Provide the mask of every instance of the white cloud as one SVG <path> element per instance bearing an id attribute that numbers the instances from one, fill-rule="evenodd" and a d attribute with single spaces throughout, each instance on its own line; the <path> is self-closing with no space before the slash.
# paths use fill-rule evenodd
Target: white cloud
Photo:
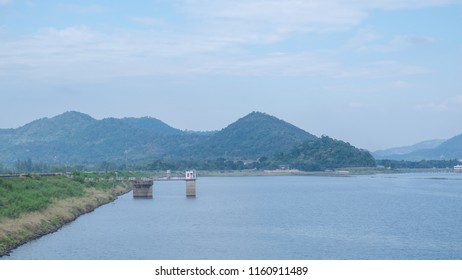
<path id="1" fill-rule="evenodd" d="M 362 28 L 351 38 L 346 42 L 344 48 L 348 49 L 361 50 L 366 46 L 373 42 L 375 42 L 383 37 L 378 32 L 371 28 Z"/>
<path id="2" fill-rule="evenodd" d="M 437 102 L 432 102 L 420 104 L 418 104 L 414 108 L 420 111 L 439 112 L 462 112 L 462 95 L 457 95 L 457 96 Z"/>
<path id="3" fill-rule="evenodd" d="M 376 61 L 370 62 L 360 65 L 353 67 L 342 69 L 342 71 L 334 75 L 339 78 L 363 78 L 367 79 L 376 78 L 388 78 L 408 76 L 423 74 L 431 72 L 426 67 L 411 65 L 401 63 L 398 61 L 387 60 L 385 61 Z"/>
<path id="4" fill-rule="evenodd" d="M 390 87 L 394 89 L 400 89 L 407 88 L 411 85 L 408 82 L 400 80 L 395 80 L 397 81 L 393 81 L 390 83 Z"/>
<path id="5" fill-rule="evenodd" d="M 363 50 L 369 51 L 388 52 L 392 52 L 404 50 L 412 47 L 432 43 L 436 41 L 435 39 L 430 37 L 410 35 L 404 36 L 397 36 L 388 42 L 381 45 L 379 44 L 375 45 L 363 46 Z"/>
<path id="6" fill-rule="evenodd" d="M 177 74 L 195 72 L 206 72 L 220 67 L 207 65 L 207 63 L 224 64 L 219 60 L 214 62 L 214 54 L 226 55 L 228 47 L 234 44 L 233 38 L 211 38 L 204 36 L 146 31 L 121 31 L 116 34 L 104 35 L 86 27 L 71 27 L 62 29 L 50 28 L 43 30 L 32 36 L 2 43 L 0 47 L 0 72 L 8 72 L 1 69 L 18 69 L 36 77 L 43 77 L 48 78 L 53 76 L 70 78 L 91 77 L 95 79 L 99 77 L 167 74 Z"/>
<path id="7" fill-rule="evenodd" d="M 185 12 L 194 17 L 201 18 L 214 22 L 218 24 L 225 23 L 230 21 L 243 23 L 243 26 L 260 31 L 268 31 L 283 34 L 300 31 L 301 32 L 316 31 L 343 30 L 359 24 L 366 16 L 365 12 L 341 1 L 318 0 L 312 1 L 287 0 L 283 1 L 273 0 L 255 0 L 251 1 L 245 0 L 220 0 L 216 1 L 198 0 L 185 0 L 183 8 Z"/>
<path id="8" fill-rule="evenodd" d="M 383 36 L 372 29 L 362 29 L 346 45 L 343 50 L 331 50 L 331 53 L 302 50 L 288 53 L 251 52 L 246 48 L 283 41 L 294 33 L 327 32 L 342 30 L 357 26 L 367 17 L 370 9 L 414 8 L 430 5 L 440 5 L 454 1 L 440 1 L 434 0 L 366 1 L 314 0 L 310 1 L 288 0 L 284 1 L 274 0 L 177 0 L 175 8 L 179 6 L 185 17 L 183 26 L 171 26 L 156 17 L 126 16 L 130 20 L 149 27 L 162 26 L 166 29 L 116 30 L 104 34 L 84 26 L 44 29 L 33 35 L 3 42 L 0 46 L 0 72 L 7 73 L 13 68 L 19 71 L 33 71 L 34 75 L 63 76 L 87 76 L 148 75 L 182 73 L 221 73 L 241 75 L 276 75 L 342 78 L 364 78 L 389 77 L 398 82 L 401 75 L 415 75 L 429 72 L 425 67 L 408 65 L 395 61 L 380 61 L 358 62 L 351 66 L 341 65 L 345 50 L 394 51 L 433 42 L 433 38 L 414 36 L 398 36 L 383 42 Z M 77 12 L 102 12 L 106 8 L 99 6 L 67 6 L 62 7 Z"/>
<path id="9" fill-rule="evenodd" d="M 295 54 L 287 53 L 275 53 L 264 56 L 244 56 L 236 55 L 228 57 L 215 57 L 203 58 L 203 64 L 196 68 L 197 72 L 216 73 L 221 73 L 242 76 L 266 76 L 264 75 L 288 76 L 324 77 L 336 72 L 337 65 L 336 63 L 310 53 L 299 53 Z"/>
<path id="10" fill-rule="evenodd" d="M 35 39 L 43 42 L 49 40 L 54 43 L 63 44 L 78 44 L 90 42 L 94 40 L 98 37 L 98 34 L 94 32 L 90 29 L 86 27 L 82 26 L 83 27 L 72 27 L 61 29 L 53 28 L 49 28 L 41 30 L 35 35 Z"/>
<path id="11" fill-rule="evenodd" d="M 375 9 L 389 9 L 387 10 L 396 9 L 413 9 L 444 5 L 451 4 L 458 4 L 462 3 L 462 1 L 458 0 L 378 0 L 374 1 L 362 0 L 352 1 L 352 2 L 358 5 L 366 8 Z"/>
<path id="12" fill-rule="evenodd" d="M 360 102 L 352 101 L 347 104 L 348 107 L 352 109 L 359 109 L 368 107 L 368 105 L 366 105 Z"/>
<path id="13" fill-rule="evenodd" d="M 105 6 L 97 5 L 86 5 L 68 4 L 63 4 L 59 7 L 64 11 L 68 11 L 79 14 L 87 14 L 102 13 L 107 11 L 108 10 Z"/>
<path id="14" fill-rule="evenodd" d="M 435 43 L 437 39 L 430 37 L 426 36 L 408 35 L 404 35 L 396 36 L 391 39 L 387 41 L 384 40 L 384 36 L 375 30 L 371 28 L 364 28 L 366 29 L 361 29 L 350 39 L 346 42 L 343 48 L 347 50 L 353 50 L 363 52 L 395 52 L 405 50 L 413 47 Z"/>
<path id="15" fill-rule="evenodd" d="M 351 0 L 312 0 L 308 1 L 294 0 L 213 0 L 181 0 L 179 5 L 184 13 L 207 24 L 213 23 L 218 25 L 231 22 L 241 22 L 243 27 L 261 32 L 273 32 L 279 34 L 288 34 L 294 32 L 320 32 L 346 30 L 359 25 L 363 20 L 367 18 L 371 10 L 413 9 L 458 3 L 462 3 L 461 0 Z"/>
<path id="16" fill-rule="evenodd" d="M 136 16 L 132 16 L 134 17 L 129 17 L 130 20 L 139 24 L 151 27 L 156 26 L 163 25 L 166 23 L 162 20 L 157 18 L 151 17 L 146 17 Z"/>
<path id="17" fill-rule="evenodd" d="M 403 76 L 427 73 L 427 69 L 417 66 L 403 64 L 396 61 L 380 61 L 360 63 L 353 65 L 343 65 L 339 59 L 340 54 L 333 55 L 313 51 L 263 54 L 246 52 L 242 44 L 251 40 L 250 34 L 242 35 L 225 34 L 221 36 L 207 36 L 207 34 L 187 34 L 152 30 L 136 31 L 130 30 L 120 31 L 116 34 L 101 34 L 87 27 L 82 26 L 60 29 L 52 28 L 44 29 L 29 38 L 6 42 L 0 46 L 0 71 L 4 75 L 31 76 L 44 79 L 57 78 L 77 80 L 82 79 L 98 79 L 102 77 L 177 74 L 216 74 L 258 76 L 268 75 L 334 78 L 358 78 L 362 79 L 389 78 L 399 82 L 393 85 L 398 88 L 405 85 L 398 80 Z"/>

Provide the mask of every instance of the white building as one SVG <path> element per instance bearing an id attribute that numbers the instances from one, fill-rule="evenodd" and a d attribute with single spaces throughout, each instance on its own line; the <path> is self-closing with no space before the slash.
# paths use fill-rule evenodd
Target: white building
<path id="1" fill-rule="evenodd" d="M 458 173 L 462 173 L 462 165 L 458 165 L 454 166 L 454 172 Z"/>
<path id="2" fill-rule="evenodd" d="M 189 170 L 191 171 L 186 171 L 185 176 L 186 180 L 194 180 L 196 179 L 196 175 L 194 170 Z"/>

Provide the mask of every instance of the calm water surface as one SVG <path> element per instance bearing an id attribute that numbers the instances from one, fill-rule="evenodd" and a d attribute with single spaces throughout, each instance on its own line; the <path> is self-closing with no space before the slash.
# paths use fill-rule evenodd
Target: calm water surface
<path id="1" fill-rule="evenodd" d="M 133 199 L 130 192 L 112 203 L 101 207 L 66 226 L 57 232 L 31 242 L 13 251 L 7 259 L 189 259 L 462 259 L 462 174 L 395 174 L 385 175 L 341 177 L 252 177 L 230 178 L 200 178 L 197 182 L 197 199 L 186 198 L 184 182 L 155 182 L 153 199 Z"/>

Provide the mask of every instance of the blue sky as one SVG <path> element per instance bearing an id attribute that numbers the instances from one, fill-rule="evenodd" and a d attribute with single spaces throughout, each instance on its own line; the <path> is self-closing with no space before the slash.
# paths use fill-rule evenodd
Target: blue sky
<path id="1" fill-rule="evenodd" d="M 38 118 L 49 117 L 71 110 L 81 111 L 96 118 L 152 116 L 180 129 L 199 130 L 213 130 L 220 129 L 252 111 L 262 111 L 276 116 L 319 136 L 324 134 L 370 150 L 410 144 L 429 139 L 445 139 L 462 133 L 462 0 L 305 0 L 236 0 L 66 1 L 0 0 L 0 128 L 15 128 Z"/>

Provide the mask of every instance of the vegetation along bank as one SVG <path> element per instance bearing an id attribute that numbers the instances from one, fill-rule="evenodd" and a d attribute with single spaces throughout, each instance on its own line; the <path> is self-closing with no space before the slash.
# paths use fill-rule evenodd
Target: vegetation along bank
<path id="1" fill-rule="evenodd" d="M 0 178 L 0 256 L 4 256 L 13 249 L 29 241 L 57 230 L 65 224 L 75 220 L 78 216 L 92 211 L 97 207 L 115 200 L 118 196 L 131 190 L 131 184 L 107 179 L 111 174 L 92 174 L 76 173 L 72 176 L 47 176 L 31 175 L 19 178 Z M 98 176 L 98 178 L 90 178 L 86 176 Z"/>

